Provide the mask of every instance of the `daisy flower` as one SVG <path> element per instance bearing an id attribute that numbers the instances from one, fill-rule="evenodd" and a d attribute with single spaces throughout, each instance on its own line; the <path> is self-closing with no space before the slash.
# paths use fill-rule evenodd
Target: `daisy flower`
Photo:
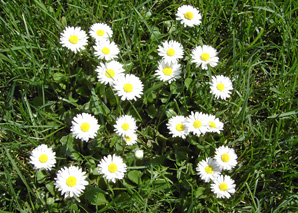
<path id="1" fill-rule="evenodd" d="M 95 51 L 95 55 L 100 59 L 110 60 L 116 58 L 118 53 L 119 53 L 119 49 L 115 43 L 113 41 L 111 42 L 107 40 L 99 40 L 94 47 Z"/>
<path id="2" fill-rule="evenodd" d="M 85 47 L 87 44 L 87 37 L 88 39 L 86 32 L 80 29 L 82 28 L 78 27 L 66 27 L 62 33 L 61 32 L 60 41 L 63 47 L 66 47 L 71 50 L 75 53 L 78 51 L 85 49 Z"/>
<path id="3" fill-rule="evenodd" d="M 90 36 L 97 40 L 107 40 L 112 37 L 113 33 L 112 29 L 106 24 L 102 23 L 95 23 L 90 27 L 90 31 L 89 32 Z"/>
<path id="4" fill-rule="evenodd" d="M 201 15 L 197 9 L 189 5 L 184 5 L 180 7 L 179 6 L 177 13 L 176 12 L 177 20 L 180 20 L 185 27 L 188 26 L 192 27 L 201 23 Z"/>
<path id="5" fill-rule="evenodd" d="M 116 92 L 117 95 L 121 97 L 121 100 L 135 100 L 138 98 L 140 98 L 143 93 L 143 84 L 140 80 L 139 78 L 134 75 L 130 74 L 128 74 L 121 77 L 115 79 L 113 87 Z"/>
<path id="6" fill-rule="evenodd" d="M 217 56 L 217 51 L 212 47 L 207 45 L 203 45 L 203 47 L 199 46 L 193 49 L 191 56 L 193 58 L 192 63 L 196 63 L 196 67 L 202 66 L 203 67 L 201 68 L 206 70 L 208 67 L 207 68 L 208 63 L 211 67 L 215 67 L 217 64 L 219 60 L 219 59 Z"/>
<path id="7" fill-rule="evenodd" d="M 42 169 L 51 170 L 51 168 L 55 166 L 56 160 L 55 152 L 52 151 L 52 149 L 47 147 L 47 145 L 43 144 L 41 145 L 40 145 L 34 149 L 32 151 L 30 158 L 30 163 L 34 165 L 34 169 Z"/>
<path id="8" fill-rule="evenodd" d="M 136 143 L 137 143 L 137 135 L 134 133 L 133 133 L 129 135 L 124 135 L 123 138 L 127 145 L 132 145 Z"/>
<path id="9" fill-rule="evenodd" d="M 142 150 L 136 150 L 135 153 L 135 157 L 138 159 L 143 159 L 144 153 L 144 151 Z"/>
<path id="10" fill-rule="evenodd" d="M 237 165 L 237 156 L 234 150 L 234 149 L 226 147 L 227 146 L 220 146 L 220 147 L 216 149 L 215 153 L 215 157 L 214 158 L 216 161 L 219 167 L 224 170 L 230 170 Z"/>
<path id="11" fill-rule="evenodd" d="M 115 131 L 119 136 L 130 136 L 135 133 L 136 129 L 137 129 L 136 122 L 132 116 L 128 115 L 125 115 L 118 117 L 116 121 L 116 124 L 114 125 Z"/>
<path id="12" fill-rule="evenodd" d="M 57 176 L 55 179 L 55 187 L 59 190 L 57 191 L 61 191 L 61 195 L 65 194 L 64 195 L 65 198 L 74 196 L 79 197 L 80 194 L 84 191 L 85 187 L 89 183 L 85 180 L 86 178 L 85 172 L 84 172 L 79 168 L 75 166 L 71 166 L 68 168 L 66 167 L 62 168 L 58 171 Z"/>
<path id="13" fill-rule="evenodd" d="M 214 184 L 211 184 L 211 189 L 217 196 L 217 198 L 229 198 L 232 196 L 229 194 L 232 194 L 236 192 L 235 187 L 237 186 L 234 184 L 234 180 L 232 180 L 229 176 L 225 175 L 226 176 L 220 175 L 219 177 L 213 180 L 214 182 Z"/>
<path id="14" fill-rule="evenodd" d="M 123 162 L 122 158 L 117 156 L 114 153 L 113 157 L 112 155 L 109 155 L 101 160 L 98 165 L 99 169 L 99 173 L 104 175 L 103 176 L 109 181 L 112 181 L 114 184 L 116 181 L 116 179 L 123 179 L 124 175 L 125 171 L 126 173 L 127 168 L 126 164 Z"/>
<path id="15" fill-rule="evenodd" d="M 198 163 L 196 170 L 202 179 L 207 183 L 216 178 L 220 175 L 221 170 L 216 163 L 216 161 L 212 158 L 208 158 L 205 160 L 203 160 Z"/>
<path id="16" fill-rule="evenodd" d="M 231 91 L 229 91 L 233 89 L 233 88 L 231 80 L 229 78 L 222 75 L 217 75 L 219 76 L 212 76 L 212 82 L 210 87 L 212 95 L 213 93 L 217 99 L 222 99 L 224 100 L 230 97 Z"/>
<path id="17" fill-rule="evenodd" d="M 163 60 L 162 59 L 159 63 L 158 69 L 155 74 L 159 79 L 159 80 L 163 81 L 167 81 L 170 83 L 181 77 L 180 75 L 181 73 L 181 69 L 180 64 L 176 63 L 178 62 L 171 63 L 167 63 Z"/>
<path id="18" fill-rule="evenodd" d="M 215 132 L 219 134 L 221 130 L 222 132 L 224 125 L 219 119 L 212 115 L 208 115 L 207 118 L 208 124 L 209 122 L 208 128 L 208 132 Z"/>
<path id="19" fill-rule="evenodd" d="M 170 119 L 169 120 L 167 124 L 167 128 L 169 129 L 171 135 L 172 133 L 173 137 L 180 137 L 184 139 L 185 139 L 188 134 L 187 126 L 185 124 L 186 122 L 186 118 L 183 116 L 175 116 Z"/>
<path id="20" fill-rule="evenodd" d="M 171 40 L 170 41 L 166 41 L 161 44 L 163 45 L 159 45 L 158 48 L 158 56 L 159 54 L 163 58 L 166 63 L 177 63 L 177 60 L 183 57 L 183 49 L 182 45 L 179 42 Z"/>
<path id="21" fill-rule="evenodd" d="M 71 130 L 73 136 L 78 139 L 88 142 L 89 139 L 93 139 L 97 134 L 97 132 L 99 128 L 99 126 L 95 117 L 87 113 L 83 113 L 77 115 L 73 118 Z"/>
<path id="22" fill-rule="evenodd" d="M 119 62 L 112 60 L 112 61 L 105 63 L 100 63 L 99 67 L 98 65 L 97 67 L 95 71 L 96 71 L 98 75 L 97 75 L 99 82 L 100 82 L 106 85 L 108 84 L 112 85 L 112 84 L 117 77 L 124 72 L 124 70 L 122 66 Z"/>
<path id="23" fill-rule="evenodd" d="M 191 114 L 186 120 L 186 125 L 188 129 L 188 131 L 199 136 L 202 134 L 205 134 L 208 130 L 208 126 L 209 124 L 207 120 L 208 116 L 209 115 L 199 112 L 191 112 Z"/>

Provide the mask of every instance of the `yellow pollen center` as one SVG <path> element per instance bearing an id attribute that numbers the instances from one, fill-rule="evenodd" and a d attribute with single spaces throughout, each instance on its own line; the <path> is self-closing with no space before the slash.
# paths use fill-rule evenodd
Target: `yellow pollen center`
<path id="1" fill-rule="evenodd" d="M 83 132 L 87 132 L 90 128 L 90 125 L 87 123 L 85 122 L 81 124 L 80 128 Z"/>
<path id="2" fill-rule="evenodd" d="M 170 56 L 174 56 L 175 54 L 175 50 L 172 48 L 171 48 L 167 50 L 167 55 Z"/>
<path id="3" fill-rule="evenodd" d="M 230 156 L 226 153 L 225 153 L 221 155 L 221 160 L 224 162 L 229 162 Z"/>
<path id="4" fill-rule="evenodd" d="M 222 191 L 226 191 L 228 187 L 226 183 L 222 183 L 219 185 L 219 189 Z"/>
<path id="5" fill-rule="evenodd" d="M 99 36 L 102 36 L 106 33 L 102 30 L 97 30 L 96 34 Z"/>
<path id="6" fill-rule="evenodd" d="M 102 53 L 106 55 L 108 55 L 110 53 L 110 49 L 106 47 L 105 46 L 102 50 Z"/>
<path id="7" fill-rule="evenodd" d="M 123 87 L 124 91 L 128 93 L 132 92 L 133 91 L 133 87 L 130 83 L 126 83 Z"/>
<path id="8" fill-rule="evenodd" d="M 77 179 L 73 176 L 69 176 L 66 180 L 66 182 L 67 186 L 72 187 L 74 187 L 76 185 L 77 181 Z"/>
<path id="9" fill-rule="evenodd" d="M 184 15 L 185 18 L 190 20 L 193 19 L 193 15 L 194 16 L 192 12 L 186 12 Z"/>
<path id="10" fill-rule="evenodd" d="M 116 169 L 118 169 L 116 164 L 114 163 L 110 164 L 109 164 L 108 168 L 109 172 L 114 173 L 118 170 Z"/>
<path id="11" fill-rule="evenodd" d="M 184 125 L 180 123 L 176 125 L 176 130 L 179 131 L 183 131 L 184 129 Z"/>
<path id="12" fill-rule="evenodd" d="M 74 35 L 71 35 L 69 38 L 69 42 L 73 44 L 76 44 L 79 40 L 78 36 Z"/>
<path id="13" fill-rule="evenodd" d="M 166 67 L 163 69 L 163 73 L 168 76 L 172 74 L 172 68 L 170 67 Z"/>
<path id="14" fill-rule="evenodd" d="M 207 174 L 212 174 L 214 169 L 213 168 L 213 167 L 209 165 L 205 167 L 205 170 Z"/>
<path id="15" fill-rule="evenodd" d="M 124 136 L 126 140 L 127 141 L 131 141 L 131 137 Z"/>
<path id="16" fill-rule="evenodd" d="M 107 69 L 105 73 L 106 77 L 111 78 L 115 76 L 115 71 L 112 69 Z"/>
<path id="17" fill-rule="evenodd" d="M 197 128 L 201 127 L 201 121 L 196 120 L 197 121 L 194 121 L 193 125 L 196 129 Z"/>
<path id="18" fill-rule="evenodd" d="M 201 59 L 202 60 L 206 62 L 209 61 L 210 57 L 211 56 L 207 53 L 202 53 L 200 57 Z"/>
<path id="19" fill-rule="evenodd" d="M 209 127 L 214 128 L 216 128 L 216 124 L 214 122 L 210 121 L 209 123 Z"/>
<path id="20" fill-rule="evenodd" d="M 41 156 L 40 154 L 39 161 L 42 163 L 46 163 L 48 160 L 48 156 L 46 154 L 42 154 Z"/>
<path id="21" fill-rule="evenodd" d="M 122 129 L 126 131 L 127 130 L 129 129 L 129 124 L 127 123 L 123 123 L 121 127 L 122 127 Z"/>
<path id="22" fill-rule="evenodd" d="M 217 85 L 217 89 L 220 91 L 223 91 L 225 87 L 224 84 L 220 83 Z"/>

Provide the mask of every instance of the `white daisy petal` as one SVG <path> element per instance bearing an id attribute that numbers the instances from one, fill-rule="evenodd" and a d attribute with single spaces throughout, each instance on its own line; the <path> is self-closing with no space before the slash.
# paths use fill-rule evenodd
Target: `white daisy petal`
<path id="1" fill-rule="evenodd" d="M 233 88 L 231 80 L 229 78 L 222 75 L 217 75 L 219 76 L 212 76 L 212 82 L 210 87 L 212 95 L 213 93 L 217 99 L 222 99 L 224 100 L 230 97 L 231 91 L 229 91 L 233 89 Z"/>
<path id="2" fill-rule="evenodd" d="M 116 78 L 118 78 L 120 74 L 123 74 L 124 70 L 122 66 L 119 62 L 112 60 L 112 61 L 105 63 L 100 63 L 99 67 L 98 65 L 97 67 L 95 71 L 96 71 L 98 75 L 97 75 L 99 82 L 100 82 L 106 85 L 108 84 L 112 85 Z"/>
<path id="3" fill-rule="evenodd" d="M 207 45 L 203 45 L 203 47 L 199 46 L 193 49 L 191 56 L 193 60 L 192 59 L 192 63 L 196 63 L 196 67 L 202 66 L 203 67 L 201 68 L 206 70 L 208 67 L 208 63 L 211 67 L 215 67 L 217 64 L 219 60 L 219 59 L 217 56 L 217 51 L 212 47 Z"/>
<path id="4" fill-rule="evenodd" d="M 90 36 L 91 36 L 98 41 L 101 40 L 107 40 L 112 37 L 113 33 L 112 29 L 106 24 L 102 23 L 95 23 L 90 27 L 90 31 L 89 32 Z"/>
<path id="5" fill-rule="evenodd" d="M 89 183 L 85 180 L 86 178 L 85 172 L 81 172 L 83 170 L 75 166 L 70 166 L 69 168 L 65 167 L 60 169 L 57 174 L 57 176 L 55 179 L 55 187 L 59 190 L 57 191 L 61 191 L 61 195 L 65 194 L 64 195 L 65 198 L 74 196 L 79 197 L 79 196 L 84 190 L 86 185 Z"/>
<path id="6" fill-rule="evenodd" d="M 178 59 L 181 59 L 183 56 L 183 48 L 181 44 L 180 43 L 176 41 L 170 40 L 171 41 L 166 41 L 161 44 L 163 45 L 159 45 L 158 48 L 158 55 L 162 57 L 166 64 L 167 63 L 177 63 Z"/>
<path id="7" fill-rule="evenodd" d="M 214 184 L 211 184 L 211 189 L 217 196 L 217 198 L 229 198 L 232 196 L 229 194 L 233 194 L 237 191 L 235 189 L 236 187 L 235 183 L 234 185 L 234 180 L 231 179 L 230 176 L 224 175 L 226 176 L 221 175 L 212 181 L 214 181 Z"/>
<path id="8" fill-rule="evenodd" d="M 203 160 L 198 163 L 196 170 L 202 179 L 207 183 L 216 178 L 220 175 L 221 170 L 214 159 L 212 158 L 208 158 L 205 160 Z"/>
<path id="9" fill-rule="evenodd" d="M 66 27 L 62 33 L 61 32 L 60 41 L 63 47 L 66 47 L 71 50 L 75 53 L 78 51 L 85 49 L 85 45 L 86 46 L 88 41 L 87 40 L 88 38 L 86 32 L 80 29 L 82 28 L 79 27 Z"/>
<path id="10" fill-rule="evenodd" d="M 99 40 L 98 42 L 97 40 L 95 47 L 94 45 L 95 52 L 94 54 L 100 59 L 110 60 L 116 58 L 118 53 L 119 53 L 119 49 L 115 43 L 113 41 L 111 42 L 107 40 Z"/>
<path id="11" fill-rule="evenodd" d="M 87 113 L 81 113 L 83 114 L 78 114 L 77 116 L 73 118 L 71 129 L 72 134 L 75 138 L 88 142 L 89 139 L 93 139 L 97 134 L 97 132 L 100 126 L 97 122 L 97 119 L 91 115 Z"/>
<path id="12" fill-rule="evenodd" d="M 134 133 L 130 133 L 132 134 L 126 134 L 123 136 L 123 140 L 125 141 L 127 145 L 132 145 L 136 143 L 137 143 L 137 135 Z"/>
<path id="13" fill-rule="evenodd" d="M 220 146 L 220 147 L 216 149 L 215 155 L 214 159 L 215 159 L 219 167 L 224 170 L 230 170 L 236 166 L 237 164 L 237 156 L 234 149 L 226 147 L 227 146 Z"/>
<path id="14" fill-rule="evenodd" d="M 171 135 L 172 133 L 173 137 L 180 137 L 184 139 L 185 139 L 188 134 L 188 130 L 186 124 L 186 118 L 183 116 L 175 116 L 170 119 L 169 120 L 167 124 L 167 128 L 169 129 Z"/>
<path id="15" fill-rule="evenodd" d="M 159 63 L 158 69 L 155 74 L 159 79 L 159 80 L 163 81 L 167 81 L 170 83 L 181 77 L 180 75 L 181 73 L 181 68 L 180 64 L 176 63 L 177 62 L 171 63 L 166 63 L 165 60 L 161 60 Z"/>
<path id="16" fill-rule="evenodd" d="M 56 160 L 55 152 L 52 151 L 52 149 L 47 147 L 47 145 L 43 144 L 41 145 L 40 145 L 33 150 L 32 149 L 32 153 L 30 157 L 30 163 L 34 165 L 34 169 L 42 169 L 51 170 L 51 168 L 55 166 Z"/>
<path id="17" fill-rule="evenodd" d="M 124 115 L 119 117 L 118 117 L 116 121 L 116 124 L 114 125 L 115 131 L 119 136 L 130 136 L 134 134 L 135 134 L 136 128 L 137 130 L 136 122 L 132 116 L 128 115 Z"/>
<path id="18" fill-rule="evenodd" d="M 108 181 L 112 181 L 114 184 L 116 181 L 116 179 L 123 179 L 125 173 L 127 169 L 127 167 L 125 163 L 123 162 L 122 158 L 117 156 L 114 153 L 113 157 L 112 155 L 109 155 L 101 160 L 98 165 L 99 169 L 99 173 L 103 175 L 103 177 L 107 179 Z"/>
<path id="19" fill-rule="evenodd" d="M 222 132 L 224 125 L 219 119 L 212 115 L 208 115 L 207 120 L 209 124 L 208 127 L 208 132 L 215 132 L 219 134 L 221 130 Z"/>
<path id="20" fill-rule="evenodd" d="M 191 112 L 191 114 L 186 120 L 186 124 L 188 131 L 199 136 L 202 134 L 204 135 L 208 130 L 208 126 L 209 124 L 207 120 L 208 116 L 209 115 L 199 112 Z"/>
<path id="21" fill-rule="evenodd" d="M 177 20 L 180 20 L 185 27 L 188 26 L 192 27 L 201 23 L 201 15 L 197 9 L 189 5 L 184 5 L 180 7 L 179 6 L 177 13 L 176 12 Z"/>

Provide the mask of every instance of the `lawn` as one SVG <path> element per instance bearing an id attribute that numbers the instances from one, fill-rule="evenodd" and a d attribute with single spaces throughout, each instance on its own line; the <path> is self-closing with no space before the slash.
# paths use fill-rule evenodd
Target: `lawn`
<path id="1" fill-rule="evenodd" d="M 298 2 L 292 0 L 274 1 L 223 1 L 219 0 L 201 1 L 92 1 L 74 0 L 70 1 L 38 0 L 18 1 L 0 1 L 0 164 L 0 209 L 4 212 L 276 212 L 298 212 L 298 121 L 298 82 Z M 97 56 L 95 39 L 90 36 L 89 29 L 95 23 L 105 23 L 112 29 L 113 34 L 110 40 L 120 48 L 116 60 L 123 66 L 124 74 L 136 76 L 142 83 L 143 89 L 139 97 L 125 101 L 112 85 L 100 82 L 96 70 L 99 65 L 108 61 Z M 221 145 L 236 151 L 237 165 L 230 170 L 225 170 L 221 173 L 232 178 L 236 186 L 230 198 L 217 198 L 211 187 L 214 182 L 205 183 L 196 170 L 199 162 L 214 156 Z M 179 116 L 189 117 L 194 111 L 215 116 L 224 124 L 223 129 L 217 132 L 205 132 L 200 135 L 188 133 L 182 137 L 175 137 L 168 127 L 172 117 Z M 183 49 L 183 56 L 178 60 L 181 70 L 180 76 L 170 82 L 160 80 L 155 74 L 162 59 L 159 49 L 165 41 L 178 41 Z M 79 195 L 65 198 L 56 185 L 57 173 L 62 167 L 78 166 L 85 174 L 85 187 Z M 81 113 L 87 113 L 97 120 L 99 127 L 95 131 L 96 136 L 84 141 L 74 137 L 73 119 Z M 61 44 L 60 39 L 66 27 L 79 27 L 88 34 L 87 44 L 81 50 L 74 52 Z M 103 158 L 114 154 L 122 158 L 126 168 L 124 177 L 112 182 L 98 168 Z M 43 143 L 55 152 L 56 162 L 50 170 L 36 169 L 30 161 L 33 150 Z M 204 69 L 193 62 L 193 49 L 207 44 L 217 50 L 218 64 Z M 114 127 L 118 118 L 129 114 L 136 122 L 136 143 L 129 145 Z M 233 88 L 229 98 L 219 100 L 210 90 L 212 76 L 224 75 L 231 80 Z M 192 27 L 183 25 L 177 18 L 176 12 L 183 5 L 190 5 L 199 10 L 201 17 L 201 23 Z M 136 150 L 143 150 L 143 157 L 135 157 Z"/>

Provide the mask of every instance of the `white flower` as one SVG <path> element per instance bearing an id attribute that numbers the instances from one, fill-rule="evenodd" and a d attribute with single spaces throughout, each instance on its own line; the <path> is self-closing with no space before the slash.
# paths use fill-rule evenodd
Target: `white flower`
<path id="1" fill-rule="evenodd" d="M 103 40 L 101 39 L 107 40 L 112 37 L 113 33 L 112 29 L 106 24 L 102 23 L 94 23 L 90 28 L 89 34 L 95 39 L 98 41 L 99 40 Z"/>
<path id="2" fill-rule="evenodd" d="M 208 158 L 205 160 L 203 160 L 198 163 L 196 170 L 202 179 L 207 183 L 216 178 L 220 175 L 221 170 L 216 163 L 216 161 L 212 158 Z"/>
<path id="3" fill-rule="evenodd" d="M 201 23 L 201 15 L 197 9 L 189 5 L 184 5 L 180 7 L 179 6 L 177 13 L 176 12 L 177 20 L 181 20 L 185 27 L 188 26 L 192 27 Z"/>
<path id="4" fill-rule="evenodd" d="M 185 139 L 188 134 L 187 126 L 185 125 L 186 119 L 184 116 L 175 116 L 168 120 L 167 127 L 172 135 L 174 136 L 172 137 L 180 137 L 184 139 Z"/>
<path id="5" fill-rule="evenodd" d="M 139 78 L 134 75 L 130 74 L 125 75 L 118 77 L 120 78 L 115 79 L 113 87 L 116 92 L 117 95 L 121 97 L 121 100 L 135 100 L 138 98 L 140 98 L 143 93 L 143 83 L 141 82 Z"/>
<path id="6" fill-rule="evenodd" d="M 208 67 L 208 63 L 211 67 L 215 67 L 217 64 L 219 60 L 219 59 L 217 56 L 217 51 L 212 47 L 207 45 L 203 45 L 203 47 L 199 46 L 198 46 L 194 49 L 193 50 L 191 56 L 193 58 L 192 63 L 196 63 L 196 67 L 202 66 L 203 67 L 201 68 L 206 70 Z"/>
<path id="7" fill-rule="evenodd" d="M 79 27 L 66 27 L 62 33 L 61 32 L 60 41 L 63 47 L 66 47 L 71 50 L 75 53 L 78 51 L 85 49 L 85 45 L 86 46 L 88 41 L 87 40 L 88 38 L 86 32 L 80 29 L 82 28 Z"/>
<path id="8" fill-rule="evenodd" d="M 119 49 L 116 44 L 112 41 L 112 42 L 107 41 L 109 40 L 99 40 L 101 41 L 97 41 L 95 46 L 94 47 L 95 51 L 95 55 L 100 59 L 110 60 L 116 58 L 118 53 L 119 53 Z"/>
<path id="9" fill-rule="evenodd" d="M 136 143 L 137 141 L 137 135 L 134 133 L 130 133 L 132 134 L 122 136 L 127 145 L 132 145 Z"/>
<path id="10" fill-rule="evenodd" d="M 219 134 L 221 130 L 222 132 L 224 125 L 219 119 L 212 115 L 208 115 L 207 120 L 209 124 L 208 127 L 208 132 L 215 132 Z"/>
<path id="11" fill-rule="evenodd" d="M 61 191 L 61 195 L 65 194 L 64 195 L 65 198 L 74 196 L 79 197 L 80 194 L 84 191 L 85 187 L 89 183 L 84 179 L 86 179 L 85 172 L 81 172 L 83 170 L 75 166 L 70 166 L 69 168 L 65 167 L 60 169 L 57 174 L 57 178 L 55 178 L 55 187 L 59 190 L 57 191 Z"/>
<path id="12" fill-rule="evenodd" d="M 83 113 L 77 115 L 73 118 L 71 130 L 73 136 L 78 139 L 88 142 L 89 139 L 93 139 L 97 134 L 97 132 L 99 128 L 99 126 L 97 122 L 97 119 L 91 115 L 87 113 Z"/>
<path id="13" fill-rule="evenodd" d="M 30 163 L 34 165 L 34 169 L 42 169 L 51 170 L 51 168 L 55 166 L 56 160 L 55 152 L 52 151 L 52 148 L 48 148 L 47 145 L 44 144 L 40 145 L 31 151 L 33 152 L 32 153 L 30 157 Z"/>
<path id="14" fill-rule="evenodd" d="M 104 175 L 103 176 L 109 181 L 112 181 L 114 184 L 116 181 L 116 179 L 123 179 L 125 173 L 127 168 L 126 164 L 123 162 L 122 158 L 117 156 L 114 153 L 113 157 L 112 155 L 108 155 L 108 156 L 103 158 L 98 165 L 99 169 L 99 173 Z"/>
<path id="15" fill-rule="evenodd" d="M 237 164 L 237 156 L 234 150 L 234 149 L 226 147 L 227 146 L 221 146 L 217 148 L 215 152 L 215 156 L 214 158 L 216 161 L 219 167 L 224 170 L 230 170 L 236 166 Z"/>
<path id="16" fill-rule="evenodd" d="M 100 63 L 99 67 L 98 65 L 97 67 L 95 71 L 96 71 L 98 75 L 97 75 L 99 82 L 100 82 L 106 85 L 108 84 L 112 85 L 116 78 L 120 76 L 124 71 L 123 67 L 122 66 L 119 62 L 112 60 L 112 61 L 105 63 Z"/>
<path id="17" fill-rule="evenodd" d="M 144 153 L 144 151 L 142 150 L 136 150 L 135 153 L 135 157 L 138 159 L 143 159 Z"/>
<path id="18" fill-rule="evenodd" d="M 124 115 L 117 118 L 116 123 L 114 126 L 116 132 L 119 136 L 123 136 L 130 135 L 134 134 L 137 128 L 136 123 L 136 122 L 132 116 L 128 115 Z"/>
<path id="19" fill-rule="evenodd" d="M 217 198 L 229 198 L 232 196 L 229 194 L 232 194 L 236 192 L 235 187 L 237 186 L 234 184 L 234 180 L 231 179 L 230 176 L 224 175 L 226 176 L 221 175 L 212 181 L 214 181 L 214 184 L 211 184 L 211 189 L 217 196 Z"/>
<path id="20" fill-rule="evenodd" d="M 163 45 L 159 45 L 158 48 L 158 55 L 162 57 L 166 63 L 177 63 L 177 60 L 183 57 L 183 49 L 182 45 L 179 42 L 171 40 L 170 41 L 166 41 L 161 44 Z"/>
<path id="21" fill-rule="evenodd" d="M 233 88 L 231 80 L 229 78 L 222 75 L 217 75 L 219 76 L 212 76 L 212 82 L 210 87 L 212 95 L 213 93 L 217 99 L 221 99 L 220 98 L 224 100 L 230 97 L 231 91 L 229 91 L 233 89 Z"/>
<path id="22" fill-rule="evenodd" d="M 209 124 L 207 120 L 208 116 L 209 115 L 199 112 L 191 112 L 191 114 L 186 120 L 186 124 L 188 131 L 193 133 L 197 135 L 198 136 L 202 135 L 200 134 L 205 134 L 208 130 L 208 126 Z"/>
<path id="23" fill-rule="evenodd" d="M 179 65 L 177 62 L 171 63 L 167 63 L 163 60 L 162 59 L 159 63 L 158 69 L 157 69 L 155 74 L 159 79 L 159 80 L 163 81 L 167 81 L 170 83 L 181 77 L 180 75 L 181 73 L 180 63 Z"/>

